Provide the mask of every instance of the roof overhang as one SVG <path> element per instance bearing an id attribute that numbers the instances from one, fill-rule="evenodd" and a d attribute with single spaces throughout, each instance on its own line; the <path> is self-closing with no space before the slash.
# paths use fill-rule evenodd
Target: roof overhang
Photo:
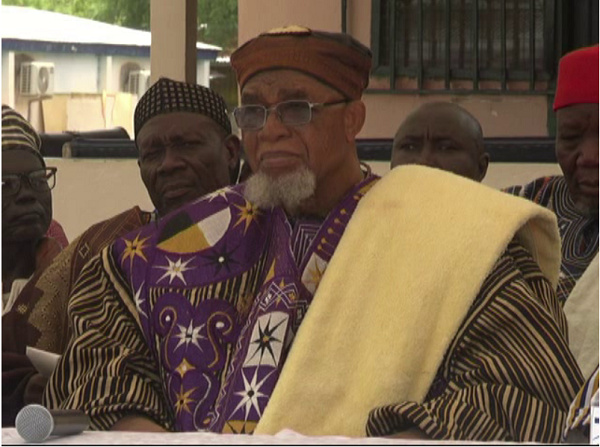
<path id="1" fill-rule="evenodd" d="M 114 55 L 136 57 L 150 57 L 150 47 L 133 45 L 116 45 L 96 43 L 60 42 L 56 42 L 25 40 L 9 38 L 2 38 L 2 51 L 29 52 L 39 52 L 60 53 L 81 54 Z M 208 60 L 216 60 L 219 50 L 205 49 L 197 49 L 196 53 L 197 59 Z"/>

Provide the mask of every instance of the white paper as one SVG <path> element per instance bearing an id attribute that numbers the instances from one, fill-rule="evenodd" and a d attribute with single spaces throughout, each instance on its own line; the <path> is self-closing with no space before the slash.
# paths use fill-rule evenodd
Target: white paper
<path id="1" fill-rule="evenodd" d="M 29 358 L 33 365 L 42 376 L 49 378 L 53 372 L 61 356 L 57 354 L 42 350 L 27 346 L 26 349 L 26 354 L 28 358 Z"/>
<path id="2" fill-rule="evenodd" d="M 592 406 L 591 409 L 590 433 L 590 444 L 598 444 L 600 441 L 600 408 L 597 406 Z"/>

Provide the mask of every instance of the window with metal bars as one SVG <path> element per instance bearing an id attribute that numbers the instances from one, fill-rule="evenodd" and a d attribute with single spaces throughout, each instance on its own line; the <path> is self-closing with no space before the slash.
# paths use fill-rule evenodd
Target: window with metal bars
<path id="1" fill-rule="evenodd" d="M 558 59 L 555 53 L 555 0 L 372 0 L 372 47 L 374 51 L 374 75 L 389 77 L 389 90 L 423 91 L 432 89 L 437 90 L 494 90 L 509 93 L 516 83 L 510 81 L 519 81 L 518 91 L 546 93 L 552 86 L 547 81 L 552 79 Z M 398 78 L 414 79 L 415 83 L 398 85 Z"/>

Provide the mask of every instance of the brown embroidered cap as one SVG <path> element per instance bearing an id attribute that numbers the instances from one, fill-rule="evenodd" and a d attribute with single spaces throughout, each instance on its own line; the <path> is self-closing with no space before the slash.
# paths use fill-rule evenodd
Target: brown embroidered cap
<path id="1" fill-rule="evenodd" d="M 317 31 L 298 26 L 291 26 L 272 30 L 262 34 L 244 44 L 231 55 L 231 63 L 237 75 L 239 85 L 242 89 L 247 81 L 257 74 L 266 71 L 280 69 L 292 69 L 307 74 L 336 89 L 350 99 L 359 99 L 368 84 L 372 58 L 371 51 L 365 46 L 348 34 Z"/>

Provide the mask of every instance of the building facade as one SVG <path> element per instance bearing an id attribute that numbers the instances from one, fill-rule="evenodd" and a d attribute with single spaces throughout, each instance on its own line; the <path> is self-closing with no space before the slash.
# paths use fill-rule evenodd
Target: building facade
<path id="1" fill-rule="evenodd" d="M 15 6 L 1 6 L 2 24 L 0 31 L 2 39 L 2 101 L 22 113 L 39 131 L 52 132 L 94 130 L 119 126 L 124 127 L 131 135 L 133 110 L 138 99 L 150 85 L 150 52 L 151 36 L 149 31 L 136 30 L 53 12 Z M 209 87 L 210 77 L 210 62 L 216 59 L 221 48 L 201 43 L 196 43 L 196 83 Z"/>
<path id="2" fill-rule="evenodd" d="M 271 0 L 238 0 L 239 45 L 266 30 L 289 24 L 303 25 L 315 29 L 347 32 L 372 49 L 374 58 L 370 85 L 363 98 L 367 107 L 367 119 L 360 138 L 391 138 L 399 124 L 411 110 L 426 101 L 452 101 L 464 107 L 479 119 L 487 137 L 527 137 L 552 135 L 554 131 L 552 104 L 558 60 L 565 52 L 579 47 L 598 43 L 598 0 L 305 0 L 301 2 L 281 0 L 274 9 Z"/>

